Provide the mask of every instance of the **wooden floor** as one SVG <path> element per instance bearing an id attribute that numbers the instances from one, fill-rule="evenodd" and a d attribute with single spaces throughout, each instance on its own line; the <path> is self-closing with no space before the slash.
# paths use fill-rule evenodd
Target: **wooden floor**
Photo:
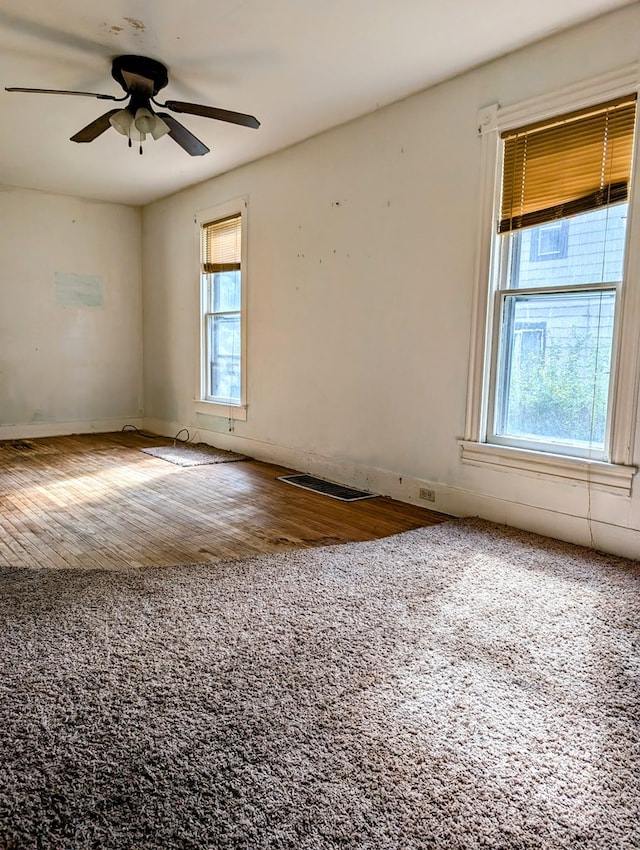
<path id="1" fill-rule="evenodd" d="M 347 504 L 276 481 L 277 476 L 293 471 L 253 460 L 184 468 L 149 455 L 139 449 L 156 445 L 173 445 L 173 440 L 147 438 L 131 430 L 113 434 L 83 435 L 24 440 L 0 441 L 0 563 L 19 566 L 120 568 L 124 566 L 167 565 L 243 557 L 295 548 L 373 539 L 446 520 L 448 516 L 381 497 Z"/>

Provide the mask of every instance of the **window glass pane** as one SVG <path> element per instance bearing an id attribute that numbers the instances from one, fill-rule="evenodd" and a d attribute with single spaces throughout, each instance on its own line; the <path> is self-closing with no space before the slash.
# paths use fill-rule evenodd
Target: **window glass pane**
<path id="1" fill-rule="evenodd" d="M 509 288 L 530 288 L 620 281 L 622 277 L 628 204 L 623 203 L 553 222 L 514 232 L 505 237 L 510 241 L 510 259 Z"/>
<path id="2" fill-rule="evenodd" d="M 231 316 L 210 316 L 208 320 L 209 380 L 209 393 L 211 397 L 231 400 L 240 404 L 241 396 L 241 372 L 240 368 L 241 358 L 240 315 Z"/>
<path id="3" fill-rule="evenodd" d="M 209 312 L 220 312 L 239 311 L 241 308 L 241 271 L 236 271 L 215 273 L 209 276 L 211 280 L 210 291 L 210 296 L 211 300 L 209 308 Z"/>
<path id="4" fill-rule="evenodd" d="M 496 396 L 496 435 L 537 441 L 556 441 L 567 445 L 603 448 L 605 441 L 615 302 L 615 290 L 602 291 L 505 296 L 503 310 L 499 378 Z"/>

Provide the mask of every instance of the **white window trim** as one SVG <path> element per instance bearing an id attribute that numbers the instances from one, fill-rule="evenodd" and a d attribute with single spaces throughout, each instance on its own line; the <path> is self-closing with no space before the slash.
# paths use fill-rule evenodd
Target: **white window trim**
<path id="1" fill-rule="evenodd" d="M 247 343 L 247 217 L 248 199 L 246 195 L 197 212 L 194 218 L 196 237 L 197 278 L 199 289 L 199 305 L 198 366 L 196 389 L 194 403 L 195 413 L 242 421 L 247 421 L 247 365 L 246 361 Z M 206 347 L 204 315 L 206 306 L 202 270 L 202 228 L 204 224 L 226 218 L 236 214 L 241 214 L 241 377 L 241 400 L 239 404 L 222 400 L 206 399 L 206 384 L 205 369 Z"/>
<path id="2" fill-rule="evenodd" d="M 194 406 L 195 413 L 210 416 L 217 416 L 228 420 L 247 421 L 247 412 L 248 406 L 245 404 L 233 404 L 214 401 L 202 400 L 194 399 Z"/>
<path id="3" fill-rule="evenodd" d="M 460 441 L 462 456 L 465 463 L 477 466 L 489 466 L 504 471 L 514 471 L 536 477 L 549 477 L 572 484 L 582 484 L 623 495 L 630 495 L 632 480 L 636 470 L 634 467 L 568 456 L 504 446 L 470 441 Z"/>
<path id="4" fill-rule="evenodd" d="M 616 376 L 612 394 L 610 458 L 607 462 L 495 445 L 487 442 L 487 403 L 488 371 L 491 358 L 488 349 L 493 339 L 491 302 L 498 265 L 493 256 L 496 244 L 493 232 L 499 203 L 500 135 L 502 131 L 609 100 L 638 90 L 640 82 L 640 65 L 636 63 L 590 80 L 506 107 L 494 104 L 478 111 L 477 131 L 481 139 L 481 169 L 480 204 L 476 242 L 476 274 L 474 284 L 465 430 L 464 439 L 460 441 L 462 462 L 569 480 L 574 484 L 597 484 L 602 488 L 630 494 L 633 477 L 638 469 L 632 465 L 632 453 L 635 440 L 640 368 L 640 335 L 637 331 L 640 321 L 640 235 L 634 221 L 640 218 L 640 143 L 635 145 L 631 195 L 629 201 L 629 213 L 624 280 L 633 282 L 622 287 L 620 311 L 622 318 L 614 345 L 614 369 Z"/>

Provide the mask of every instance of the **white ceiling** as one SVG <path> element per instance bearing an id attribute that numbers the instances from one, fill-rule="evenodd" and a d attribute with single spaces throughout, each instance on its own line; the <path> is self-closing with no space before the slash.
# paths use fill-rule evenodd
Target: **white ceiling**
<path id="1" fill-rule="evenodd" d="M 0 184 L 141 205 L 360 116 L 476 65 L 559 30 L 630 3 L 630 0 L 538 0 L 528 3 L 497 0 L 141 0 L 0 0 Z M 111 128 L 90 144 L 73 144 L 68 137 L 115 104 L 90 98 L 7 93 L 4 86 L 38 87 L 124 94 L 110 74 L 112 57 L 129 53 L 153 57 L 169 67 L 169 84 L 157 97 L 202 103 L 256 115 L 262 123 L 258 131 L 189 115 L 175 116 L 212 149 L 204 157 L 190 157 L 168 137 L 146 143 L 143 156 L 127 148 L 126 139 Z"/>

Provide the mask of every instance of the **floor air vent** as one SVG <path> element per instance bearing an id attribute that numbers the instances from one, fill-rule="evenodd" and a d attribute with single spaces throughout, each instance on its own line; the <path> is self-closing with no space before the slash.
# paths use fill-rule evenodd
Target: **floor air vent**
<path id="1" fill-rule="evenodd" d="M 322 494 L 341 501 L 348 502 L 365 499 L 375 498 L 377 494 L 373 494 L 368 492 L 355 489 L 318 478 L 310 475 L 302 474 L 283 476 L 276 479 L 310 491 Z"/>

